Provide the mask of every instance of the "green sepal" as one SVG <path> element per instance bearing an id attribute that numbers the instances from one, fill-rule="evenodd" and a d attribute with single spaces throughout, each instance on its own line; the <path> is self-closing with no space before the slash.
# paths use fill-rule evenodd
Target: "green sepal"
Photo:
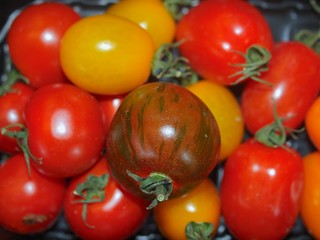
<path id="1" fill-rule="evenodd" d="M 204 222 L 197 222 L 191 221 L 186 225 L 185 232 L 187 240 L 210 240 L 213 232 L 214 230 L 214 226 L 212 223 Z"/>
<path id="2" fill-rule="evenodd" d="M 199 4 L 200 0 L 164 0 L 163 2 L 165 7 L 170 14 L 173 18 L 173 19 L 177 21 L 181 19 L 189 10 L 190 8 L 194 7 Z"/>

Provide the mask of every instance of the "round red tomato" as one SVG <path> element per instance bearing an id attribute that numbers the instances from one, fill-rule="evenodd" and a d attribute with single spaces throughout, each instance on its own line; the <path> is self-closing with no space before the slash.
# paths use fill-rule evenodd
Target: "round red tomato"
<path id="1" fill-rule="evenodd" d="M 292 148 L 272 147 L 268 147 L 258 142 L 254 139 L 249 139 L 240 145 L 227 160 L 224 170 L 224 174 L 222 179 L 220 192 L 222 213 L 227 227 L 236 239 L 258 239 L 262 240 L 279 239 L 283 239 L 290 231 L 297 219 L 300 208 L 300 203 L 304 181 L 302 157 Z"/>
<path id="2" fill-rule="evenodd" d="M 34 91 L 31 87 L 23 83 L 15 83 L 10 90 L 0 97 L 0 128 L 7 127 L 9 131 L 16 130 L 14 131 L 19 131 L 20 127 L 9 127 L 10 125 L 19 124 L 24 124 L 25 122 L 23 116 L 24 109 L 27 102 L 30 98 Z M 18 145 L 16 139 L 9 137 L 4 134 L 0 134 L 0 151 L 11 154 L 17 153 L 21 150 Z M 4 130 L 1 131 L 4 132 Z"/>
<path id="3" fill-rule="evenodd" d="M 80 15 L 73 10 L 70 6 L 61 3 L 53 2 L 46 2 L 42 3 L 30 5 L 23 9 L 20 14 L 16 17 L 8 31 L 7 40 L 10 55 L 14 65 L 19 71 L 29 79 L 31 86 L 37 88 L 49 83 L 64 82 L 67 80 L 61 68 L 59 55 L 60 49 L 60 41 L 65 31 L 74 23 L 80 19 Z"/>
<path id="4" fill-rule="evenodd" d="M 86 170 L 92 166 L 99 158 L 103 149 L 105 135 L 100 107 L 96 99 L 91 95 L 85 91 L 73 85 L 64 83 L 57 83 L 44 86 L 40 88 L 35 92 L 26 106 L 25 111 L 25 115 L 26 127 L 28 131 L 28 146 L 35 159 L 31 163 L 39 170 L 45 174 L 56 177 L 70 177 Z"/>
<path id="5" fill-rule="evenodd" d="M 182 55 L 188 59 L 191 66 L 196 72 L 204 78 L 210 80 L 226 85 L 234 83 L 239 77 L 228 77 L 243 69 L 239 66 L 234 66 L 234 64 L 241 64 L 245 63 L 245 58 L 239 52 L 244 53 L 253 45 L 259 45 L 269 50 L 273 48 L 273 39 L 271 29 L 262 13 L 255 7 L 247 2 L 239 0 L 209 0 L 202 1 L 181 18 L 177 25 L 176 36 L 177 41 L 183 41 L 179 48 Z"/>
<path id="6" fill-rule="evenodd" d="M 253 81 L 248 82 L 242 93 L 241 100 L 241 107 L 245 124 L 250 133 L 254 133 L 258 130 L 266 125 L 275 121 L 274 109 L 276 106 L 276 111 L 278 116 L 283 119 L 283 126 L 294 129 L 300 126 L 303 122 L 307 112 L 319 92 L 319 84 L 317 80 L 320 78 L 320 64 L 319 57 L 313 50 L 301 43 L 292 41 L 290 42 L 283 42 L 277 43 L 275 47 L 271 53 L 272 57 L 269 63 L 269 70 L 261 74 L 261 78 L 271 83 L 272 86 Z"/>
<path id="7" fill-rule="evenodd" d="M 124 190 L 110 175 L 105 158 L 102 158 L 96 165 L 84 173 L 71 179 L 67 192 L 64 204 L 64 214 L 68 224 L 75 234 L 86 240 L 100 240 L 127 239 L 135 234 L 145 221 L 148 215 L 146 208 L 146 202 L 132 195 Z M 83 217 L 84 209 L 83 199 L 97 201 L 88 204 L 85 212 L 85 217 Z"/>
<path id="8" fill-rule="evenodd" d="M 208 107 L 197 97 L 185 88 L 172 83 L 164 82 L 155 82 L 143 85 L 130 92 L 123 101 L 114 117 L 107 137 L 106 152 L 111 171 L 120 184 L 134 194 L 153 201 L 149 207 L 150 209 L 159 202 L 164 201 L 171 197 L 179 196 L 192 189 L 210 174 L 217 162 L 220 149 L 220 136 L 216 121 Z"/>
<path id="9" fill-rule="evenodd" d="M 1 163 L 0 168 L 0 187 L 1 191 L 0 206 L 0 226 L 13 232 L 21 234 L 27 234 L 43 232 L 49 229 L 56 221 L 62 210 L 64 197 L 65 197 L 66 184 L 65 180 L 52 178 L 42 175 L 32 168 L 31 169 L 31 176 L 29 175 L 24 156 L 23 154 L 17 154 Z"/>

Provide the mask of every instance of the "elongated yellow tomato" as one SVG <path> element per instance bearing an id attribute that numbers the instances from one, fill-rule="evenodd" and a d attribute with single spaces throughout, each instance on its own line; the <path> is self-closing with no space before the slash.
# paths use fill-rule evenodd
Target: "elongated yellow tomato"
<path id="1" fill-rule="evenodd" d="M 110 95 L 120 94 L 128 92 L 146 82 L 150 75 L 150 66 L 154 51 L 154 45 L 151 37 L 149 33 L 137 24 L 127 19 L 117 16 L 106 14 L 85 17 L 74 24 L 66 31 L 62 39 L 60 51 L 60 55 L 62 68 L 70 81 L 79 87 L 92 93 Z"/>
<path id="2" fill-rule="evenodd" d="M 161 0 L 122 0 L 117 3 L 109 7 L 106 12 L 127 18 L 135 22 L 148 31 L 152 37 L 155 44 L 155 49 L 159 48 L 163 44 L 172 42 L 174 38 L 175 34 L 176 24 L 174 20 L 169 13 Z"/>
<path id="3" fill-rule="evenodd" d="M 216 119 L 220 131 L 221 141 L 221 147 L 219 160 L 222 161 L 226 159 L 235 149 L 241 142 L 243 138 L 244 134 L 244 124 L 240 106 L 234 94 L 226 87 L 210 81 L 206 80 L 202 80 L 200 81 L 188 86 L 187 88 L 196 95 L 206 104 L 213 114 Z"/>
<path id="4" fill-rule="evenodd" d="M 303 158 L 304 170 L 304 188 L 302 193 L 301 210 L 301 216 L 304 224 L 306 228 L 312 236 L 316 239 L 320 239 L 320 217 L 319 219 L 320 213 L 320 151 L 315 151 L 308 154 Z"/>
<path id="5" fill-rule="evenodd" d="M 198 222 L 207 222 L 213 224 L 214 230 L 212 235 L 214 235 L 219 225 L 220 213 L 220 199 L 218 191 L 215 184 L 207 177 L 200 185 L 190 192 L 178 198 L 169 199 L 169 200 L 158 205 L 153 209 L 154 219 L 160 232 L 166 239 L 175 240 L 181 240 L 186 239 L 185 230 L 186 225 L 191 221 Z"/>

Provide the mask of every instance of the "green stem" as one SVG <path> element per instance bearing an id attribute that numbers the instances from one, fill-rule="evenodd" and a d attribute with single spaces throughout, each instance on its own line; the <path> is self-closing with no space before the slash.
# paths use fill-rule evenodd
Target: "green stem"
<path id="1" fill-rule="evenodd" d="M 312 49 L 319 54 L 320 54 L 320 30 L 316 31 L 312 31 L 305 29 L 303 29 L 301 30 L 295 34 L 294 39 L 308 46 Z"/>
<path id="2" fill-rule="evenodd" d="M 172 17 L 177 21 L 179 21 L 189 10 L 191 8 L 199 4 L 200 0 L 164 0 L 163 2 L 166 8 Z"/>
<path id="3" fill-rule="evenodd" d="M 26 83 L 28 84 L 29 82 L 29 80 L 25 77 L 22 75 L 17 71 L 13 69 L 8 73 L 7 72 L 6 77 L 5 79 L 2 83 L 0 87 L 0 96 L 2 96 L 6 93 L 11 91 L 12 87 L 17 81 L 21 80 Z"/>
<path id="4" fill-rule="evenodd" d="M 320 14 L 320 6 L 317 2 L 317 0 L 309 0 L 309 2 L 313 9 L 319 14 Z"/>
<path id="5" fill-rule="evenodd" d="M 156 206 L 159 202 L 167 201 L 172 192 L 173 188 L 173 184 L 171 178 L 164 174 L 156 172 L 151 173 L 148 177 L 144 178 L 141 177 L 127 170 L 127 174 L 136 181 L 140 184 L 140 188 L 143 193 L 155 195 L 155 198 L 147 208 L 149 210 Z"/>
<path id="6" fill-rule="evenodd" d="M 214 230 L 214 227 L 212 223 L 205 222 L 201 222 L 197 223 L 197 222 L 192 221 L 188 223 L 185 229 L 185 233 L 187 238 L 187 240 L 210 240 L 211 238 L 211 236 Z"/>

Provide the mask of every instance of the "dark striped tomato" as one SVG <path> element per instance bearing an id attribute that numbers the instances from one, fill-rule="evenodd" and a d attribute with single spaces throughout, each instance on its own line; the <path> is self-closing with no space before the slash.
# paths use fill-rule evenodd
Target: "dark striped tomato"
<path id="1" fill-rule="evenodd" d="M 155 82 L 142 85 L 128 94 L 119 108 L 113 119 L 107 139 L 107 145 L 106 152 L 109 165 L 114 176 L 124 187 L 134 194 L 153 201 L 149 207 L 150 209 L 159 202 L 178 196 L 192 189 L 208 176 L 216 165 L 220 149 L 220 135 L 215 118 L 205 104 L 197 97 L 185 88 L 171 83 Z"/>

